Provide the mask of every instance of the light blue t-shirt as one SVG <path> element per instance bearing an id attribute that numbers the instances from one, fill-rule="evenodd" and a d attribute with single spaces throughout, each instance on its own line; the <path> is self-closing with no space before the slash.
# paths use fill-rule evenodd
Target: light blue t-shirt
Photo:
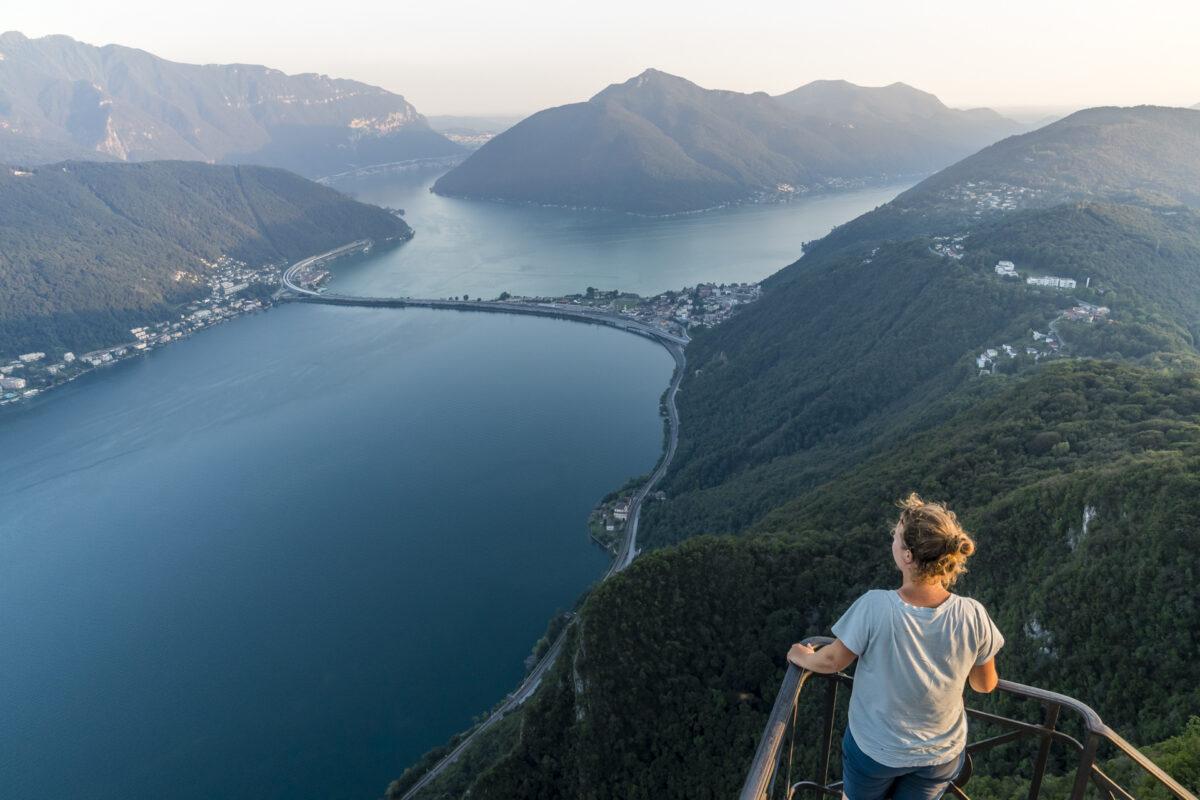
<path id="1" fill-rule="evenodd" d="M 956 757 L 966 744 L 967 724 L 962 695 L 971 668 L 989 662 L 1005 643 L 1003 637 L 980 602 L 953 594 L 937 608 L 914 607 L 904 602 L 895 590 L 870 590 L 856 601 L 831 629 L 841 642 L 858 657 L 849 709 L 849 729 L 862 751 L 876 761 L 890 767 L 911 767 L 944 763 Z"/>

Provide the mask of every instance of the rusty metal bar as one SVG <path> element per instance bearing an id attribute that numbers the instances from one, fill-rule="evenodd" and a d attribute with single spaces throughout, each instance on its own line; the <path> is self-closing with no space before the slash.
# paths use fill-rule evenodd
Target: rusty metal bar
<path id="1" fill-rule="evenodd" d="M 1031 779 L 1029 792 L 1028 796 L 1029 800 L 1037 800 L 1040 793 L 1041 785 L 1050 750 L 1051 740 L 1050 736 L 1043 736 L 1040 743 L 1034 773 Z M 1056 703 L 1049 703 L 1047 707 L 1046 717 L 1043 726 L 1047 731 L 1055 731 L 1061 706 Z"/>
<path id="2" fill-rule="evenodd" d="M 1100 736 L 1096 731 L 1090 732 L 1080 755 L 1076 776 L 1070 796 L 1071 800 L 1082 800 L 1094 763 L 1100 740 Z"/>

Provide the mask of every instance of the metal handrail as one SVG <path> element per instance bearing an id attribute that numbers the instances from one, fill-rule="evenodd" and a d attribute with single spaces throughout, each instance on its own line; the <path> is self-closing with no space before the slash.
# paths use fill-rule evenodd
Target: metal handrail
<path id="1" fill-rule="evenodd" d="M 966 710 L 969 717 L 1009 730 L 1004 733 L 967 745 L 964 767 L 948 791 L 963 800 L 969 800 L 963 789 L 970 777 L 975 757 L 999 745 L 1032 738 L 1039 739 L 1038 754 L 1029 790 L 1029 800 L 1038 800 L 1052 743 L 1060 743 L 1079 754 L 1070 800 L 1081 800 L 1090 780 L 1105 800 L 1133 800 L 1132 796 L 1101 771 L 1095 762 L 1101 740 L 1107 741 L 1165 787 L 1179 800 L 1198 800 L 1195 796 L 1104 723 L 1092 708 L 1069 696 L 1001 679 L 995 689 L 1012 696 L 1039 702 L 1047 710 L 1041 724 L 1025 722 L 970 708 Z M 797 790 L 804 789 L 841 797 L 841 781 L 829 783 L 828 777 L 835 719 L 837 689 L 843 685 L 852 685 L 852 678 L 843 673 L 821 674 L 804 670 L 790 662 L 739 800 L 765 800 L 773 794 L 781 754 L 790 722 L 794 741 L 798 698 L 809 678 L 814 676 L 827 682 L 828 690 L 817 780 L 791 783 L 789 760 L 786 797 L 790 800 Z M 1082 743 L 1058 728 L 1060 712 L 1065 709 L 1078 714 L 1086 731 Z M 821 646 L 834 641 L 828 637 L 812 637 L 803 641 L 810 646 Z"/>

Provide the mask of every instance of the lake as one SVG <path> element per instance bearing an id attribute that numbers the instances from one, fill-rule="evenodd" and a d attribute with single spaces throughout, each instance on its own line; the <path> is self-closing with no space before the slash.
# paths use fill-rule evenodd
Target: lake
<path id="1" fill-rule="evenodd" d="M 549 319 L 422 310 L 348 308 L 292 304 L 238 319 L 137 359 L 95 373 L 0 415 L 0 797 L 41 799 L 85 793 L 96 798 L 374 798 L 423 752 L 466 727 L 520 681 L 525 656 L 557 608 L 567 608 L 604 571 L 609 559 L 586 538 L 587 513 L 602 495 L 654 466 L 663 440 L 658 401 L 673 368 L 669 354 L 650 341 L 615 330 Z M 404 208 L 416 238 L 337 265 L 333 286 L 340 292 L 385 295 L 560 294 L 592 286 L 652 293 L 704 281 L 755 281 L 795 259 L 801 243 L 890 198 L 900 186 L 666 219 L 446 200 L 426 192 L 433 176 L 383 176 L 341 184 L 363 199 Z"/>

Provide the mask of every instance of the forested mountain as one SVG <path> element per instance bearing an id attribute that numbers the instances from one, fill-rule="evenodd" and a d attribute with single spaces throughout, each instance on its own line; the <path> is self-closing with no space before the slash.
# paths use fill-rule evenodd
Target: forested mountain
<path id="1" fill-rule="evenodd" d="M 991 112 L 950 110 L 932 96 L 902 85 L 870 90 L 843 82 L 816 83 L 781 97 L 704 89 L 686 80 L 652 69 L 624 83 L 610 86 L 588 101 L 541 111 L 493 139 L 434 185 L 441 194 L 544 204 L 608 208 L 646 214 L 663 214 L 707 208 L 756 197 L 783 197 L 853 181 L 927 173 L 1018 129 L 1018 125 Z"/>
<path id="2" fill-rule="evenodd" d="M 928 178 L 885 205 L 840 227 L 819 243 L 827 251 L 845 244 L 858 247 L 873 241 L 967 230 L 981 221 L 1019 209 L 1045 207 L 1061 203 L 1090 200 L 1148 205 L 1200 204 L 1200 110 L 1145 106 L 1134 108 L 1097 108 L 1080 111 L 1035 131 L 1005 139 Z M 784 279 L 797 274 L 796 270 L 783 270 L 777 277 Z"/>
<path id="3" fill-rule="evenodd" d="M 645 507 L 640 538 L 660 547 L 590 593 L 552 674 L 534 701 L 421 796 L 647 798 L 736 796 L 782 676 L 787 644 L 828 628 L 863 589 L 898 584 L 888 544 L 897 499 L 912 491 L 950 503 L 979 541 L 979 552 L 959 590 L 986 603 L 1009 641 L 997 661 L 1002 676 L 1079 697 L 1129 739 L 1143 745 L 1183 734 L 1200 703 L 1200 323 L 1200 218 L 1180 177 L 1164 166 L 1191 134 L 1194 111 L 1149 109 L 1099 109 L 966 160 L 892 203 L 837 230 L 771 281 L 764 297 L 721 326 L 695 334 L 679 399 L 682 424 L 678 454 L 663 486 L 668 500 Z M 1087 173 L 1063 169 L 1045 177 L 1031 144 L 1055 141 L 1057 164 L 1091 165 Z M 1024 752 L 975 765 L 976 773 L 1020 777 Z M 1076 280 L 1074 289 L 1029 285 L 1024 278 L 1047 275 Z M 1200 740 L 1187 744 L 1193 792 L 1200 769 Z M 816 732 L 796 753 L 801 769 L 818 744 Z M 998 260 L 1014 261 L 1019 280 L 995 272 Z M 1002 697 L 969 700 L 1009 711 Z"/>
<path id="4" fill-rule="evenodd" d="M 461 153 L 462 149 L 428 127 L 424 118 L 400 96 L 371 85 L 314 74 L 288 76 L 277 70 L 255 65 L 193 65 L 170 62 L 140 50 L 114 45 L 95 47 L 60 35 L 31 40 L 16 32 L 0 34 L 0 163 L 32 165 L 67 159 L 144 161 L 164 158 L 280 166 L 314 178 L 358 166 Z"/>
<path id="5" fill-rule="evenodd" d="M 165 318 L 177 304 L 198 296 L 213 262 L 225 254 L 254 266 L 317 254 L 359 239 L 405 239 L 413 233 L 403 221 L 381 209 L 354 201 L 337 192 L 277 168 L 210 166 L 193 162 L 150 162 L 138 164 L 69 162 L 31 169 L 0 167 L 0 322 L 0 354 L 9 356 L 30 351 L 84 351 L 129 340 L 129 328 Z"/>

